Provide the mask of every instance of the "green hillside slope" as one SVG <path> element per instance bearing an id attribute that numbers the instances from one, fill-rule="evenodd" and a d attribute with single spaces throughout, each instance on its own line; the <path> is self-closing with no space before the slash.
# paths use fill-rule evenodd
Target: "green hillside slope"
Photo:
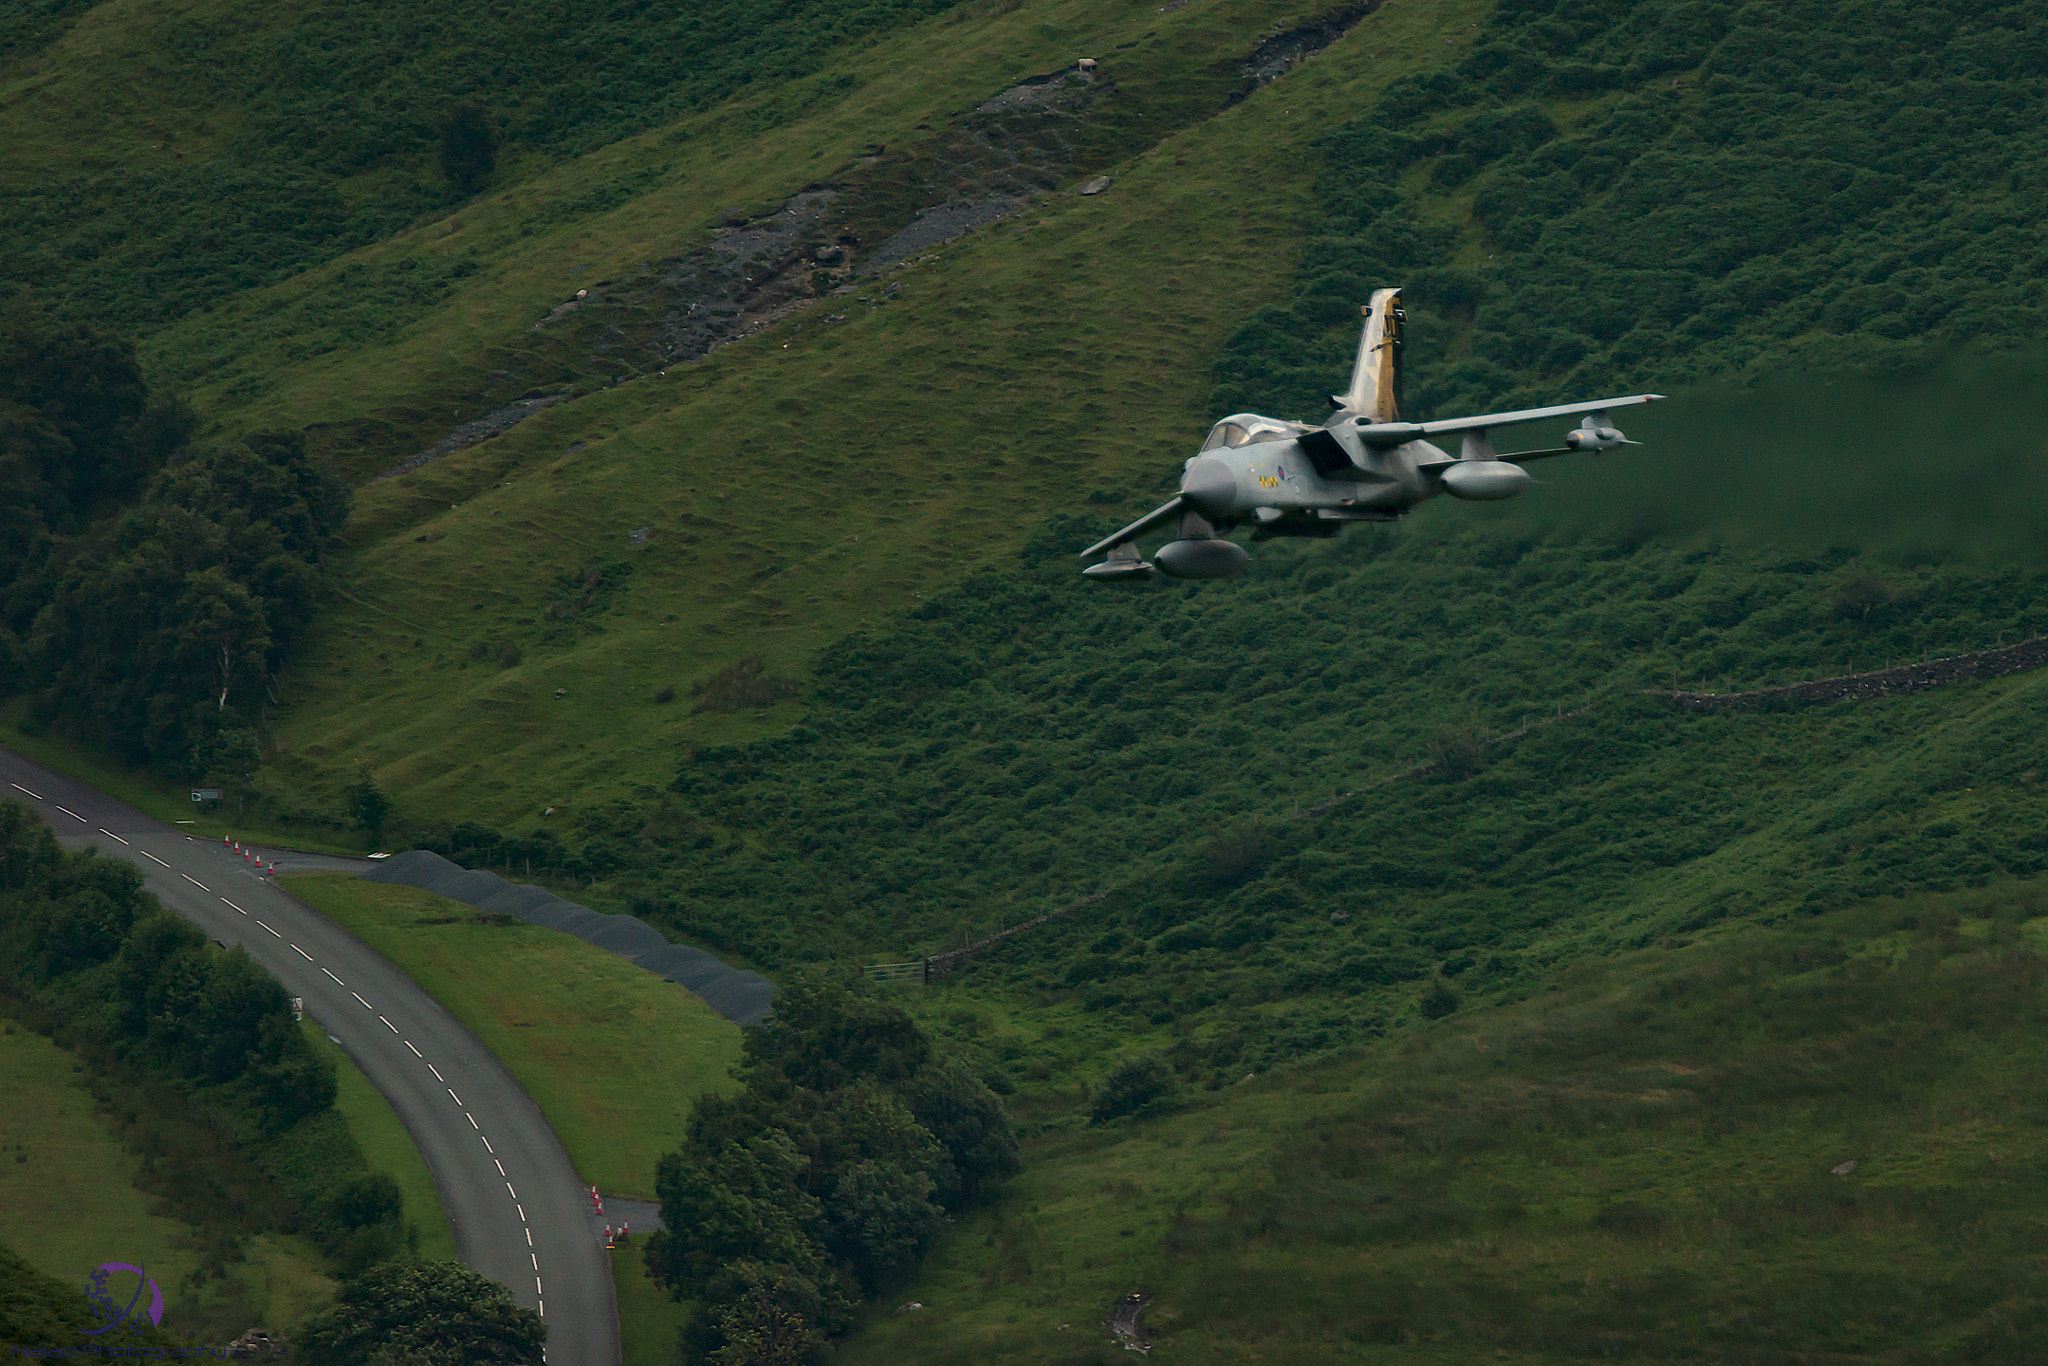
<path id="1" fill-rule="evenodd" d="M 1007 1199 L 969 1222 L 889 1307 L 915 1300 L 923 1312 L 876 1318 L 848 1359 L 883 1362 L 1109 1362 L 1127 1359 L 1105 1324 L 1120 1297 L 1147 1294 L 1138 1334 L 1176 1362 L 2038 1361 L 2048 1344 L 2034 1283 L 2040 1272 L 2038 1059 L 2043 995 L 2039 882 L 1990 894 L 1917 898 L 1836 912 L 1771 931 L 1716 932 L 1587 967 L 1515 1007 L 1474 1013 L 1332 1061 L 1249 1077 L 1143 1120 L 1042 1133 Z"/>
<path id="2" fill-rule="evenodd" d="M 287 265 L 208 289 L 209 306 L 168 308 L 160 326 L 59 271 L 16 264 L 105 320 L 143 321 L 145 355 L 230 430 L 293 425 L 358 481 L 492 413 L 516 412 L 520 424 L 399 478 L 365 486 L 310 640 L 275 683 L 266 780 L 292 807 L 337 809 L 340 783 L 366 762 L 399 800 L 400 823 L 454 811 L 517 824 L 551 806 L 571 821 L 664 782 L 674 754 L 787 722 L 656 698 L 751 658 L 800 681 L 823 646 L 984 565 L 1041 531 L 1047 512 L 1097 491 L 1105 520 L 1143 504 L 1216 402 L 1306 411 L 1342 369 L 1353 302 L 1373 282 L 1411 284 L 1417 410 L 1729 373 L 1746 366 L 1908 355 L 1933 340 L 2011 341 L 2039 328 L 2038 71 L 1991 69 L 1986 53 L 2026 49 L 2035 18 L 2019 10 L 1951 15 L 1954 24 L 1910 71 L 1877 49 L 1835 53 L 1862 12 L 1685 7 L 1646 14 L 1443 6 L 1317 15 L 1249 1 L 1107 11 L 1070 4 L 862 11 L 842 29 L 812 28 L 748 85 L 750 48 L 663 30 L 652 57 L 603 26 L 560 45 L 510 15 L 496 44 L 505 79 L 554 53 L 547 72 L 499 102 L 500 165 L 458 214 L 444 183 L 400 232 L 366 189 L 343 217 L 371 245 L 292 254 Z M 121 52 L 165 81 L 162 108 L 269 131 L 267 145 L 350 184 L 429 183 L 439 100 L 491 103 L 475 69 L 443 42 L 353 27 L 345 6 L 282 30 L 236 29 L 228 52 L 297 73 L 260 96 L 206 85 L 152 18 Z M 10 57 L 22 120 L 83 71 L 84 46 L 112 22 L 99 8 Z M 999 205 L 1112 172 L 1109 192 L 1050 198 L 944 248 L 888 247 L 923 209 Z M 344 99 L 388 105 L 353 136 L 364 148 L 321 160 L 306 141 L 336 117 L 337 75 L 394 43 L 405 59 Z M 1097 84 L 1018 85 L 1078 55 L 1103 63 Z M 172 242 L 161 204 L 127 222 L 127 242 Z M 1906 138 L 1887 74 L 1932 118 Z M 208 153 L 210 166 L 250 164 L 251 130 Z M 177 291 L 138 270 L 122 297 L 162 301 Z M 724 322 L 693 333 L 687 304 L 716 304 Z M 739 5 L 702 21 L 746 30 L 759 17 Z M 812 246 L 846 244 L 839 265 L 814 270 Z M 1341 36 L 1277 82 L 1287 55 Z"/>
<path id="3" fill-rule="evenodd" d="M 1694 713 L 1668 693 L 1767 686 L 2045 635 L 2039 342 L 2048 319 L 2048 20 L 2036 6 L 1783 0 L 1300 6 L 1269 0 L 1005 0 L 717 10 L 592 12 L 573 32 L 535 7 L 170 11 L 116 1 L 23 7 L 0 52 L 1 274 L 57 313 L 130 331 L 154 388 L 188 393 L 216 446 L 286 428 L 357 496 L 282 670 L 244 685 L 269 816 L 338 823 L 345 785 L 365 769 L 396 801 L 391 830 L 464 859 L 540 875 L 769 970 L 925 956 L 1066 906 L 910 1000 L 924 1025 L 1005 1091 L 1036 1148 L 1016 1196 L 967 1227 L 915 1293 L 935 1309 L 875 1325 L 875 1356 L 1092 1358 L 1084 1333 L 1117 1294 L 1153 1289 L 1155 1330 L 1186 1355 L 1727 1359 L 2028 1359 L 2025 1116 L 1986 1119 L 2031 1054 L 2047 678 L 2030 673 L 1882 700 Z M 1431 506 L 1404 528 L 1260 547 L 1244 580 L 1100 593 L 1076 577 L 1070 552 L 1159 501 L 1210 417 L 1241 405 L 1313 418 L 1345 371 L 1366 289 L 1407 286 L 1411 416 L 1652 387 L 1679 395 L 1642 420 L 1643 451 L 1551 472 L 1521 507 Z M 1155 1087 L 1196 1100 L 1188 1114 L 1095 1127 Z"/>

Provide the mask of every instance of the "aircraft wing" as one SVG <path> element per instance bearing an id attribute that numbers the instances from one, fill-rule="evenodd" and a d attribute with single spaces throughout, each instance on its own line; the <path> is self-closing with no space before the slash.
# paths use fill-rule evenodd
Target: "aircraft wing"
<path id="1" fill-rule="evenodd" d="M 1411 424 L 1427 435 L 1498 427 L 1557 417 L 1577 415 L 1649 403 L 1663 398 L 1658 393 L 1636 395 L 1550 406 L 1539 408 L 1448 419 Z"/>
<path id="2" fill-rule="evenodd" d="M 1115 533 L 1079 553 L 1079 558 L 1089 558 L 1127 540 L 1131 540 L 1163 522 L 1170 520 L 1181 513 L 1183 497 L 1177 493 L 1171 500 Z"/>

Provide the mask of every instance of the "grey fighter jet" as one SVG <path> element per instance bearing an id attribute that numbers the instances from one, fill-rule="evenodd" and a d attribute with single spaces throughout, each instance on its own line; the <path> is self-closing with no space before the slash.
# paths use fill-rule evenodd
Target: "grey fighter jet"
<path id="1" fill-rule="evenodd" d="M 1380 289 L 1364 309 L 1365 322 L 1349 389 L 1331 398 L 1338 411 L 1320 426 L 1244 413 L 1221 418 L 1186 466 L 1175 498 L 1080 553 L 1085 560 L 1109 552 L 1083 573 L 1100 580 L 1142 579 L 1159 570 L 1182 579 L 1224 578 L 1240 573 L 1250 564 L 1248 551 L 1225 537 L 1239 525 L 1250 527 L 1251 537 L 1334 535 L 1350 522 L 1389 522 L 1442 492 L 1462 499 L 1488 501 L 1513 497 L 1532 481 L 1523 464 L 1551 456 L 1633 445 L 1609 420 L 1609 410 L 1656 401 L 1661 395 L 1643 394 L 1425 422 L 1403 422 L 1398 407 L 1403 315 L 1399 289 Z M 1569 416 L 1583 417 L 1558 448 L 1497 454 L 1489 434 L 1494 428 Z M 1138 538 L 1168 524 L 1177 527 L 1175 536 L 1145 561 L 1137 547 Z M 1459 435 L 1460 452 L 1453 458 L 1425 437 Z"/>

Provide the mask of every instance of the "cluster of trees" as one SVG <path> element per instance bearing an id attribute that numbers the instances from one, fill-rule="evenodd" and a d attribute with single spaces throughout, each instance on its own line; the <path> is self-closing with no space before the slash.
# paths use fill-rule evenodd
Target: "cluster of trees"
<path id="1" fill-rule="evenodd" d="M 387 1263 L 343 1284 L 334 1305 L 308 1319 L 294 1334 L 295 1358 L 306 1366 L 357 1366 L 378 1361 L 454 1366 L 489 1362 L 496 1366 L 542 1366 L 547 1328 L 537 1311 L 518 1307 L 505 1287 L 455 1262 Z"/>
<path id="2" fill-rule="evenodd" d="M 1018 1167 L 1017 1144 L 1000 1102 L 971 1071 L 936 1057 L 929 1040 L 904 1011 L 826 980 L 801 976 L 781 988 L 772 1020 L 748 1032 L 738 1094 L 702 1097 L 695 1103 L 683 1146 L 660 1162 L 656 1181 L 666 1230 L 649 1240 L 648 1273 L 677 1298 L 697 1302 L 688 1340 L 695 1356 L 736 1366 L 814 1361 L 830 1337 L 849 1328 L 856 1305 L 902 1282 L 916 1266 L 949 1211 L 961 1210 Z"/>
<path id="3" fill-rule="evenodd" d="M 219 952 L 194 927 L 162 910 L 132 865 L 87 851 L 65 852 L 33 811 L 15 802 L 0 803 L 0 993 L 23 1015 L 92 1062 L 122 1095 L 121 1112 L 148 1109 L 146 1168 L 161 1176 L 167 1203 L 197 1226 L 225 1236 L 222 1261 L 237 1237 L 270 1229 L 306 1233 L 352 1272 L 401 1254 L 411 1242 L 398 1191 L 390 1177 L 369 1171 L 333 1106 L 337 1088 L 335 1061 L 314 1049 L 294 1020 L 284 987 L 241 951 Z"/>
<path id="4" fill-rule="evenodd" d="M 1396 81 L 1372 110 L 1328 138 L 1322 231 L 1309 240 L 1293 296 L 1250 318 L 1219 363 L 1215 408 L 1319 412 L 1332 375 L 1348 367 L 1358 304 L 1375 285 L 1409 285 L 1410 407 L 1422 416 L 1725 376 L 1788 360 L 1809 368 L 1908 356 L 1926 344 L 2039 337 L 2048 321 L 2048 273 L 2038 223 L 2048 211 L 2048 62 L 2048 17 L 2037 6 L 1937 2 L 1905 14 L 1883 0 L 1854 0 L 1820 9 L 1793 1 L 1665 0 L 1640 4 L 1516 0 L 1493 7 L 1471 52 L 1452 66 Z M 1548 106 L 1562 99 L 1591 106 L 1554 120 Z"/>
<path id="5" fill-rule="evenodd" d="M 181 402 L 152 397 L 129 346 L 101 331 L 55 324 L 19 306 L 0 318 L 0 473 L 11 530 L 0 565 L 0 689 L 31 694 L 35 719 L 75 729 L 130 762 L 206 782 L 245 782 L 257 765 L 257 731 L 271 678 L 310 619 L 320 566 L 351 506 L 348 487 L 313 466 L 297 433 L 259 434 L 238 442 L 194 444 L 195 418 Z"/>

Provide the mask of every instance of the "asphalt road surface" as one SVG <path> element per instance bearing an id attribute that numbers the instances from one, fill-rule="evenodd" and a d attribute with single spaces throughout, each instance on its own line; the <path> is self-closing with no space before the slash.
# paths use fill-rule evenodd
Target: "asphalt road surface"
<path id="1" fill-rule="evenodd" d="M 543 1115 L 483 1044 L 400 970 L 271 882 L 228 845 L 185 835 L 83 784 L 0 747 L 0 795 L 36 808 L 67 848 L 91 846 L 135 863 L 163 904 L 221 943 L 241 946 L 304 1001 L 306 1013 L 345 1049 L 393 1106 L 423 1155 L 450 1220 L 459 1255 L 468 1266 L 508 1287 L 517 1303 L 539 1309 L 548 1328 L 549 1366 L 617 1366 L 621 1358 L 614 1287 L 601 1238 L 593 1234 L 589 1195 Z M 279 870 L 368 868 L 366 861 L 274 851 Z"/>

